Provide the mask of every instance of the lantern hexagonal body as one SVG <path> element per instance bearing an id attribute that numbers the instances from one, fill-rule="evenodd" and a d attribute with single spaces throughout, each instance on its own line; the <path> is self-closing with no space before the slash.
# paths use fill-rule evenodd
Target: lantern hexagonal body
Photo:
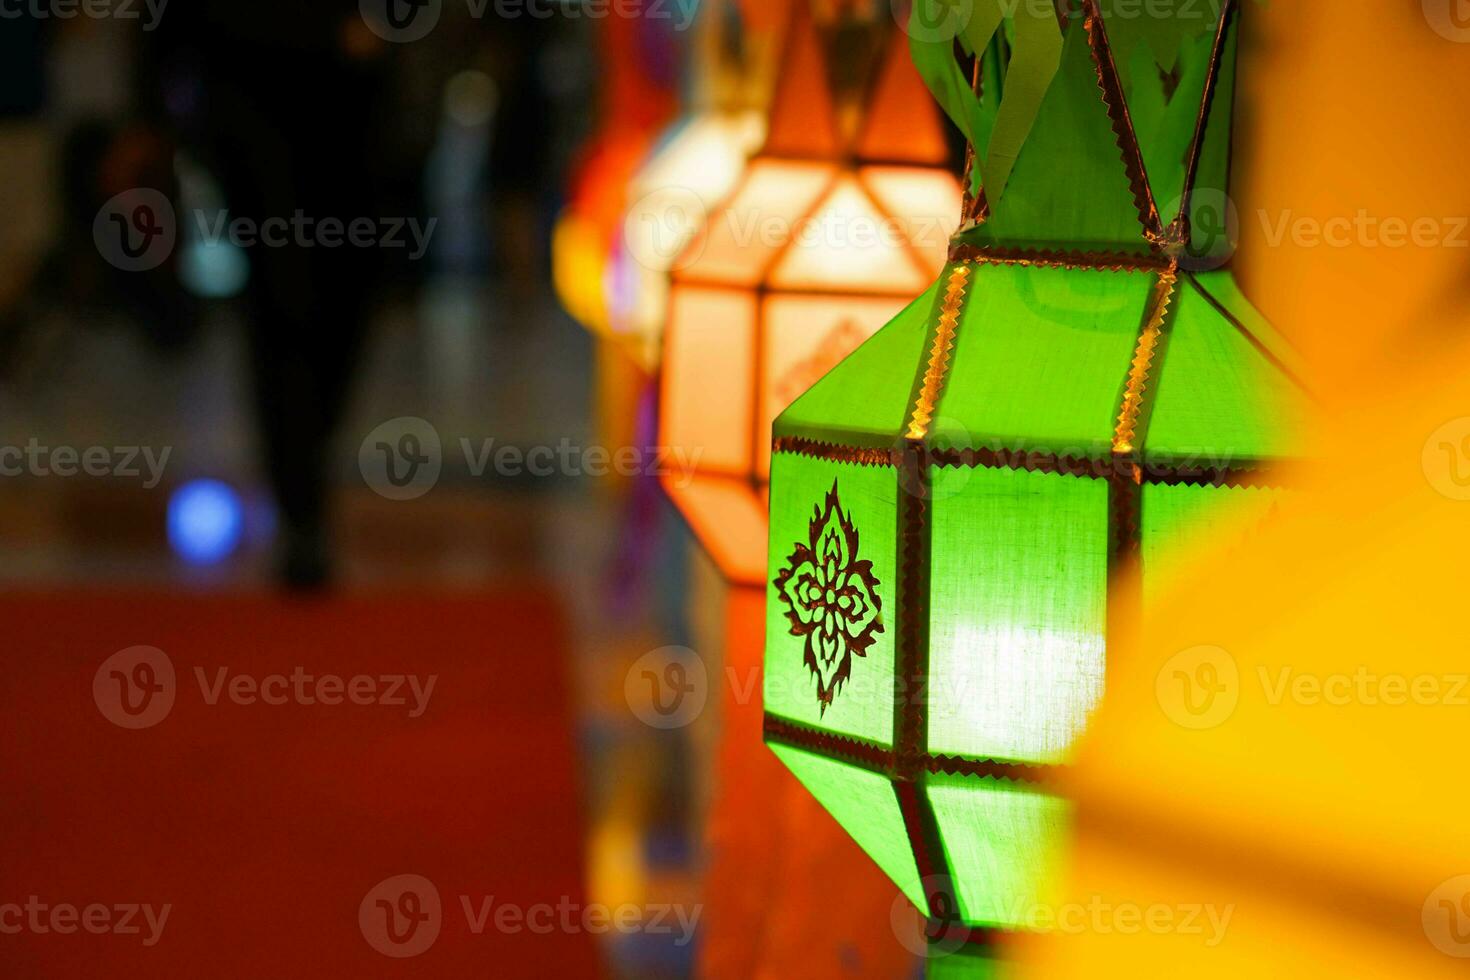
<path id="1" fill-rule="evenodd" d="M 1045 788 L 1102 695 L 1108 637 L 1147 605 L 1200 529 L 1247 525 L 1267 513 L 1277 491 L 1271 466 L 1293 455 L 1292 431 L 1305 406 L 1286 353 L 1225 272 L 1190 259 L 1188 190 L 1225 187 L 1232 71 L 1231 15 L 1184 42 L 1163 97 L 1146 40 L 1121 27 L 1110 46 L 1102 15 L 1086 3 L 1088 16 L 1064 26 L 1059 67 L 1001 197 L 975 200 L 980 221 L 957 235 L 939 282 L 784 411 L 774 425 L 765 685 L 766 737 L 772 748 L 918 906 L 937 918 L 991 928 L 1025 928 L 1066 826 L 1066 806 Z M 1122 98 L 1152 102 L 1134 128 Z M 1156 192 L 1184 198 L 1161 221 Z M 1114 59 L 1127 55 L 1135 70 L 1120 76 Z"/>
<path id="2" fill-rule="evenodd" d="M 670 296 L 661 387 L 661 441 L 696 461 L 695 470 L 666 476 L 665 486 L 728 579 L 758 585 L 764 578 L 770 425 L 782 409 L 925 288 L 942 264 L 961 198 L 957 181 L 943 166 L 948 153 L 938 119 L 907 56 L 903 34 L 890 23 L 866 29 L 875 38 L 872 78 L 850 104 L 831 90 L 821 38 L 809 18 L 798 16 L 790 30 L 765 144 L 728 200 L 711 214 L 704 228 L 676 264 Z"/>

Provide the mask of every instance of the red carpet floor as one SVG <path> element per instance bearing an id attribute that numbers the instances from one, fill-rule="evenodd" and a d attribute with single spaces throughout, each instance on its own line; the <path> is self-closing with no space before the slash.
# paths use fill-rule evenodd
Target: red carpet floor
<path id="1" fill-rule="evenodd" d="M 297 603 L 260 596 L 9 595 L 0 604 L 0 977 L 586 977 L 598 974 L 596 942 L 573 910 L 582 900 L 583 839 L 563 628 L 558 608 L 545 593 L 530 591 L 450 598 L 375 596 Z M 175 671 L 173 708 L 152 727 L 130 731 L 110 721 L 123 683 L 106 670 L 97 697 L 93 681 L 108 656 L 137 644 L 164 650 Z M 299 668 L 314 678 L 306 694 L 347 699 L 352 676 L 438 675 L 421 717 L 407 683 L 398 692 L 406 704 L 309 704 L 276 681 L 263 690 L 286 704 L 243 703 L 229 688 Z M 380 881 L 402 874 L 422 875 L 438 893 L 442 912 L 430 918 L 432 898 L 394 883 L 370 896 Z M 126 663 L 119 674 L 130 682 L 149 680 Z M 407 959 L 382 954 L 367 934 L 395 954 L 425 950 Z M 131 689 L 134 708 L 144 703 L 141 687 Z M 222 667 L 227 683 L 211 704 Z"/>

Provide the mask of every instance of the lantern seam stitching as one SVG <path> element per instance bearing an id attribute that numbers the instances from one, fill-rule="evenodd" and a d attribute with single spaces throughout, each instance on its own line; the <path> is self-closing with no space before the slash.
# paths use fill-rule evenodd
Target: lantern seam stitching
<path id="1" fill-rule="evenodd" d="M 1156 255 L 1134 255 L 1122 252 L 1104 251 L 1095 252 L 1082 249 L 1058 249 L 959 244 L 951 246 L 949 256 L 951 261 L 980 265 L 1001 265 L 1076 270 L 1119 272 L 1153 271 L 1170 267 L 1170 259 Z"/>
<path id="2" fill-rule="evenodd" d="M 859 765 L 875 774 L 893 777 L 897 751 L 872 740 L 812 727 L 766 712 L 763 717 L 763 733 L 767 740 L 836 761 L 843 761 Z M 1046 784 L 1067 767 L 1059 764 L 1011 762 L 980 756 L 926 752 L 920 755 L 921 769 L 930 773 L 1005 781 L 1024 787 Z"/>
<path id="3" fill-rule="evenodd" d="M 1235 8 L 1235 0 L 1223 0 L 1220 23 L 1213 44 L 1207 78 L 1203 90 L 1195 129 L 1186 160 L 1186 175 L 1179 213 L 1172 218 L 1167 234 L 1173 249 L 1180 252 L 1188 247 L 1191 236 L 1188 219 L 1196 184 L 1205 136 L 1210 119 L 1221 67 L 1225 42 L 1230 29 Z"/>
<path id="4" fill-rule="evenodd" d="M 1112 124 L 1125 172 L 1127 176 L 1144 237 L 1155 249 L 1165 245 L 1165 237 L 1137 137 L 1122 89 L 1103 18 L 1097 7 L 1096 0 L 1084 0 L 1084 23 L 1101 97 Z"/>
<path id="5" fill-rule="evenodd" d="M 1150 311 L 1138 338 L 1116 424 L 1112 446 L 1114 454 L 1131 455 L 1141 448 L 1139 435 L 1140 421 L 1146 396 L 1150 393 L 1151 372 L 1155 355 L 1163 337 L 1165 323 L 1171 306 L 1177 283 L 1177 273 L 1172 268 L 1161 273 L 1150 296 Z"/>
<path id="6" fill-rule="evenodd" d="M 951 360 L 951 354 L 954 348 L 970 270 L 968 266 L 961 264 L 951 271 L 921 390 L 914 406 L 907 431 L 907 439 L 922 440 L 927 436 L 939 399 Z"/>
<path id="7" fill-rule="evenodd" d="M 1104 481 L 1114 477 L 1120 464 L 1118 457 L 1094 458 L 1055 454 L 1039 451 L 965 447 L 961 448 L 931 448 L 924 451 L 928 464 L 941 467 L 1001 469 Z M 1263 460 L 1252 464 L 1222 467 L 1182 467 L 1152 464 L 1140 467 L 1143 483 L 1167 486 L 1191 486 L 1242 489 L 1285 489 L 1286 482 L 1275 479 L 1275 463 Z M 792 455 L 849 465 L 895 467 L 898 451 L 839 444 L 795 436 L 783 436 L 773 439 L 772 452 L 778 455 Z M 735 480 L 740 477 L 728 474 L 724 479 Z"/>

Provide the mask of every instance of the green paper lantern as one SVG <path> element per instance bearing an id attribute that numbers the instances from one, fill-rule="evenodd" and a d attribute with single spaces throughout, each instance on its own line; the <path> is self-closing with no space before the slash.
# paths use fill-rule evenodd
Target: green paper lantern
<path id="1" fill-rule="evenodd" d="M 1105 16 L 1085 1 L 1059 22 L 1060 52 L 1000 196 L 975 195 L 939 282 L 784 411 L 774 425 L 764 705 L 767 744 L 909 897 L 935 920 L 991 931 L 1045 927 L 1035 905 L 1065 839 L 1069 807 L 1049 787 L 1102 695 L 1108 639 L 1169 580 L 1198 531 L 1259 521 L 1279 492 L 1273 468 L 1294 455 L 1292 437 L 1306 401 L 1281 342 L 1235 287 L 1218 234 L 1228 172 L 1238 13 L 1231 6 L 1178 4 L 1178 14 L 1210 19 L 1173 30 L 1141 18 Z M 1007 21 L 987 37 L 976 127 L 993 132 L 1003 70 L 1019 39 Z"/>

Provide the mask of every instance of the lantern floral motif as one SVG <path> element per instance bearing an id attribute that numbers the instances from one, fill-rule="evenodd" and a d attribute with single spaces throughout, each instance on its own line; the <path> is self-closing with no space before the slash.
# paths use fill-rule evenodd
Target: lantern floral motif
<path id="1" fill-rule="evenodd" d="M 1228 0 L 1205 16 L 1191 3 L 1167 8 L 1209 22 L 1165 28 L 1103 13 L 1092 0 L 1080 0 L 1049 23 L 1061 44 L 1041 43 L 1021 7 L 982 34 L 979 94 L 971 122 L 981 172 L 993 167 L 981 151 L 1005 110 L 998 81 L 1037 67 L 1021 60 L 1029 42 L 1055 55 L 1001 192 L 983 184 L 966 202 L 966 225 L 951 240 L 949 260 L 934 286 L 795 401 L 774 423 L 764 693 L 766 740 L 782 760 L 922 911 L 974 933 L 1025 927 L 1064 838 L 1068 808 L 1047 788 L 1102 695 L 1106 650 L 1167 583 L 1199 531 L 1251 526 L 1270 510 L 1305 402 L 1288 351 L 1238 290 L 1204 216 L 1226 192 L 1239 10 Z"/>
<path id="2" fill-rule="evenodd" d="M 854 657 L 864 657 L 876 634 L 882 632 L 881 603 L 871 561 L 859 559 L 858 532 L 841 508 L 836 481 L 822 506 L 816 508 L 806 543 L 799 542 L 774 581 L 775 591 L 784 604 L 793 635 L 806 637 L 803 661 L 817 680 L 818 699 L 824 709 L 850 674 Z"/>
<path id="3" fill-rule="evenodd" d="M 661 377 L 661 444 L 681 448 L 696 470 L 665 477 L 665 486 L 727 579 L 756 586 L 765 581 L 770 426 L 779 412 L 923 290 L 943 264 L 950 232 L 956 227 L 961 196 L 940 118 L 908 56 L 906 37 L 887 14 L 861 22 L 816 20 L 805 2 L 794 4 L 769 116 L 768 139 L 728 198 L 709 213 L 700 233 L 674 261 Z"/>

